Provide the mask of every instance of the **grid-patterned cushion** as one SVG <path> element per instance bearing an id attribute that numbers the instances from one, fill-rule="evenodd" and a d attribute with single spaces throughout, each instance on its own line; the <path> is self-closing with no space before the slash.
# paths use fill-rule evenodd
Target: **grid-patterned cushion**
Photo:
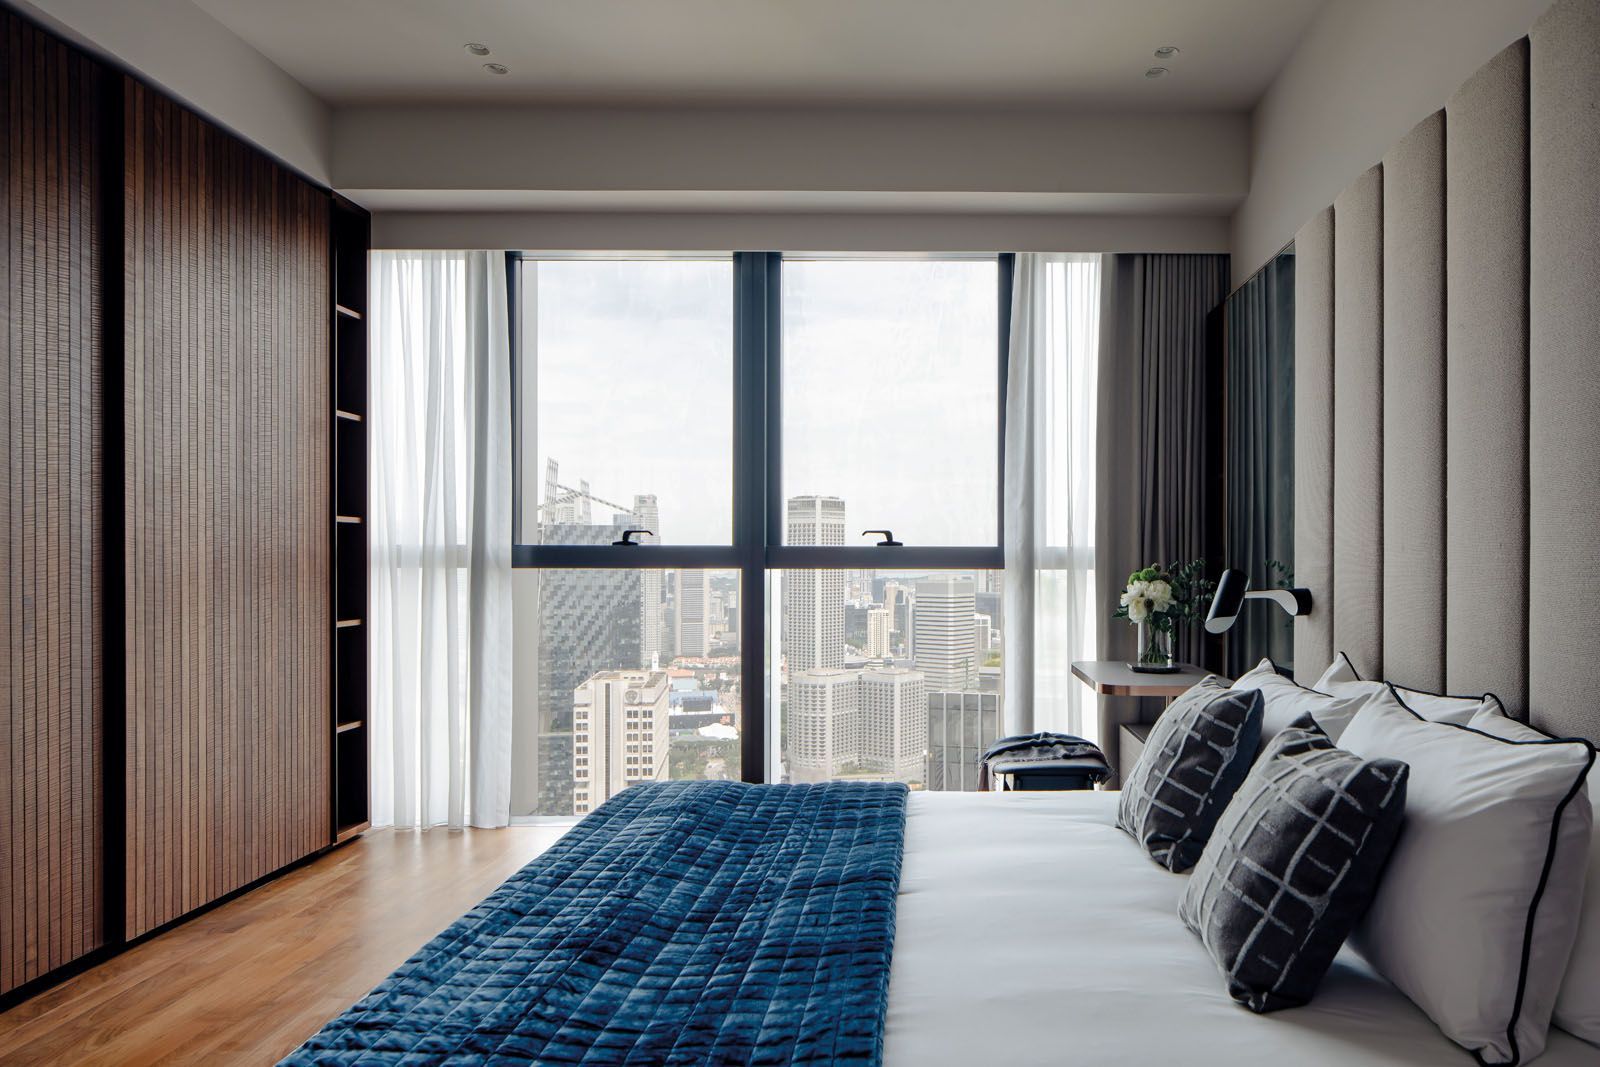
<path id="1" fill-rule="evenodd" d="M 1189 881 L 1178 909 L 1184 923 L 1196 932 L 1226 977 L 1230 997 L 1258 1013 L 1308 1003 L 1342 944 L 1369 903 L 1402 824 L 1408 767 L 1389 758 L 1365 761 L 1337 748 L 1308 716 L 1273 738 L 1224 812 Z"/>
<path id="2" fill-rule="evenodd" d="M 1260 691 L 1234 691 L 1214 676 L 1209 676 L 1174 701 L 1153 726 L 1139 759 L 1125 780 L 1118 810 L 1118 826 L 1136 838 L 1157 863 L 1177 873 L 1189 869 L 1197 861 L 1218 819 L 1251 766 L 1259 746 L 1263 703 Z"/>

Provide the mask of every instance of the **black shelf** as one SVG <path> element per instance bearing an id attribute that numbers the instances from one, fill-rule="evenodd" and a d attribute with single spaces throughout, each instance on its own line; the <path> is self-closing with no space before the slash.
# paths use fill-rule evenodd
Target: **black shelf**
<path id="1" fill-rule="evenodd" d="M 331 591 L 334 626 L 332 634 L 333 678 L 331 737 L 333 783 L 331 840 L 337 844 L 359 834 L 369 826 L 368 629 L 363 623 L 367 615 L 368 517 L 368 324 L 368 255 L 370 248 L 370 216 L 364 210 L 335 194 L 331 214 L 331 406 L 333 587 Z"/>

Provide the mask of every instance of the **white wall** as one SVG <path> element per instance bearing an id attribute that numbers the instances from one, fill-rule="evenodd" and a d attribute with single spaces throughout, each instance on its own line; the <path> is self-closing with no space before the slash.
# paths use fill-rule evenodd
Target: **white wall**
<path id="1" fill-rule="evenodd" d="M 851 108 L 371 107 L 342 108 L 336 117 L 334 170 L 341 190 L 375 211 L 375 242 L 386 247 L 499 247 L 627 249 L 672 247 L 872 250 L 1115 249 L 1226 250 L 1226 218 L 1247 190 L 1248 122 L 1242 115 L 1085 115 L 1037 111 L 974 112 Z"/>
<path id="2" fill-rule="evenodd" d="M 18 0 L 17 7 L 25 14 L 143 77 L 321 184 L 331 182 L 330 153 L 331 111 L 323 102 L 218 21 L 186 0 Z"/>
<path id="3" fill-rule="evenodd" d="M 1253 114 L 1249 192 L 1232 221 L 1233 277 L 1236 285 L 1249 277 L 1292 237 L 1303 221 L 1328 204 L 1358 175 L 1373 164 L 1417 122 L 1441 106 L 1461 83 L 1503 47 L 1524 34 L 1551 0 L 1331 0 L 1318 15 Z"/>

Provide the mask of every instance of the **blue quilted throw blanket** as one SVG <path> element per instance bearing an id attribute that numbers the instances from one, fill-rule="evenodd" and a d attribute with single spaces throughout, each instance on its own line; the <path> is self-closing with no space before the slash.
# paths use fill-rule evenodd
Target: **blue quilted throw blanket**
<path id="1" fill-rule="evenodd" d="M 791 785 L 670 782 L 633 786 L 610 800 L 406 962 L 384 982 L 283 1061 L 287 1064 L 878 1064 L 881 1056 L 905 819 L 905 786 L 869 783 Z"/>

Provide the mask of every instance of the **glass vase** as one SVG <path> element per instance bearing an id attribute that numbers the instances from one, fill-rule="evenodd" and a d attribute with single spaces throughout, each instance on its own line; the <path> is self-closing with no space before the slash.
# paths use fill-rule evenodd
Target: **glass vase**
<path id="1" fill-rule="evenodd" d="M 1154 668 L 1169 668 L 1173 666 L 1172 635 L 1170 630 L 1159 629 L 1146 622 L 1139 622 L 1138 627 L 1138 662 L 1140 666 Z"/>

